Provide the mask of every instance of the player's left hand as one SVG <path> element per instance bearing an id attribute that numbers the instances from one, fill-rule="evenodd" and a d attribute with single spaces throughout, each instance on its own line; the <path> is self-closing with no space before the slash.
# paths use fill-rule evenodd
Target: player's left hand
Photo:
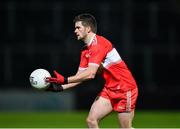
<path id="1" fill-rule="evenodd" d="M 62 84 L 66 84 L 67 82 L 67 78 L 66 78 L 60 74 L 56 71 L 54 69 L 54 73 L 55 77 L 48 77 L 47 76 L 46 81 L 50 83 Z"/>
<path id="2" fill-rule="evenodd" d="M 51 84 L 46 90 L 46 91 L 59 92 L 63 91 L 63 89 L 62 85 L 53 83 L 51 83 Z"/>

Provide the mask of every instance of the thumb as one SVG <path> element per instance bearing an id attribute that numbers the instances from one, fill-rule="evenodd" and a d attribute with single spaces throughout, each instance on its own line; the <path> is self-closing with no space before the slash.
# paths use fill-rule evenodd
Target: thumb
<path id="1" fill-rule="evenodd" d="M 59 73 L 55 70 L 54 69 L 54 74 L 57 78 L 59 75 Z"/>

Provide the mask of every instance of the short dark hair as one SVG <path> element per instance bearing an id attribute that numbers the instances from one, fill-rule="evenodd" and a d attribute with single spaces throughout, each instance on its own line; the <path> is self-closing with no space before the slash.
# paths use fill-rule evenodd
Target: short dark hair
<path id="1" fill-rule="evenodd" d="M 92 31 L 92 32 L 96 33 L 97 31 L 97 24 L 96 20 L 94 16 L 88 13 L 82 13 L 84 14 L 80 14 L 76 16 L 75 17 L 73 21 L 74 23 L 78 21 L 81 21 L 83 26 L 90 26 Z"/>

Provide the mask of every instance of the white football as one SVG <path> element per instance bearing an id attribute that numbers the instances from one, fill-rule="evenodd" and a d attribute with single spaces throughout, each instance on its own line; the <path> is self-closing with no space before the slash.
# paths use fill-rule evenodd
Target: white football
<path id="1" fill-rule="evenodd" d="M 39 89 L 44 89 L 49 88 L 47 87 L 51 84 L 47 82 L 44 80 L 48 77 L 51 77 L 50 73 L 46 70 L 44 69 L 37 69 L 33 71 L 30 75 L 29 80 L 32 87 Z"/>

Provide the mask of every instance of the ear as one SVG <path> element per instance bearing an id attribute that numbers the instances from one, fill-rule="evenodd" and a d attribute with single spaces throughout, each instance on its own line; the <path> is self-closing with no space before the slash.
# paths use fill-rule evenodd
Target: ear
<path id="1" fill-rule="evenodd" d="M 90 26 L 85 27 L 87 28 L 87 32 L 90 33 L 92 31 Z"/>

